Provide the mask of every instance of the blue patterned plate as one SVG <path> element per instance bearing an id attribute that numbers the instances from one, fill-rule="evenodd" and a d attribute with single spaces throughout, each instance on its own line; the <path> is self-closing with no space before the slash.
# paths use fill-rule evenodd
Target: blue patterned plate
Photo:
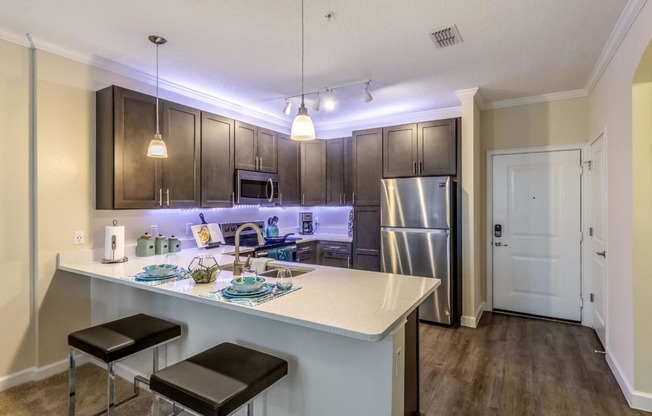
<path id="1" fill-rule="evenodd" d="M 264 296 L 268 294 L 273 290 L 274 286 L 270 284 L 263 284 L 260 289 L 253 292 L 244 293 L 238 291 L 231 286 L 225 288 L 221 290 L 222 295 L 226 298 L 255 298 Z"/>

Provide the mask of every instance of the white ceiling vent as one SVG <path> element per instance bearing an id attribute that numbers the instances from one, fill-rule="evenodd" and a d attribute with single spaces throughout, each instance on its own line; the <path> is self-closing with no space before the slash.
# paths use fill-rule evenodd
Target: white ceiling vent
<path id="1" fill-rule="evenodd" d="M 442 48 L 452 46 L 462 42 L 462 39 L 455 24 L 451 26 L 445 27 L 433 30 L 428 33 L 430 38 L 437 48 Z"/>

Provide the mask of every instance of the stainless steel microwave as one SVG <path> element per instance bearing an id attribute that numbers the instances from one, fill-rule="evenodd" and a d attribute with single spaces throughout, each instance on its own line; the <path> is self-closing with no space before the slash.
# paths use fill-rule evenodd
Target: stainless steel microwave
<path id="1" fill-rule="evenodd" d="M 236 170 L 235 181 L 236 194 L 235 203 L 238 204 L 264 205 L 278 205 L 279 201 L 279 175 L 267 173 L 242 170 Z"/>

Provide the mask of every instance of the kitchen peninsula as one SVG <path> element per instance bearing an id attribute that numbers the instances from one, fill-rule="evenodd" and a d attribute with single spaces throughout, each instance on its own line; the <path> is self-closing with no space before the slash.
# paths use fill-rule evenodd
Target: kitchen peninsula
<path id="1" fill-rule="evenodd" d="M 215 283 L 197 286 L 191 278 L 157 286 L 150 286 L 122 279 L 142 271 L 143 266 L 163 261 L 163 256 L 141 258 L 131 257 L 127 263 L 108 265 L 101 264 L 89 251 L 59 254 L 59 269 L 91 277 L 92 325 L 142 312 L 179 322 L 184 327 L 182 338 L 177 342 L 170 344 L 162 355 L 162 366 L 173 364 L 200 351 L 226 341 L 237 343 L 282 357 L 289 362 L 289 375 L 257 399 L 256 414 L 270 416 L 293 415 L 351 415 L 400 416 L 408 404 L 404 401 L 405 375 L 406 358 L 417 360 L 416 354 L 406 347 L 406 337 L 408 317 L 414 320 L 416 307 L 437 288 L 439 280 L 311 265 L 300 265 L 313 270 L 292 279 L 301 289 L 254 307 L 249 307 L 205 298 L 200 295 L 228 286 L 232 276 L 228 270 L 222 271 Z M 221 265 L 232 263 L 233 257 L 225 254 L 234 247 L 225 246 L 212 250 L 187 249 L 179 253 L 179 265 L 188 265 L 195 255 L 211 253 Z M 126 377 L 150 373 L 151 357 L 142 354 L 125 361 L 121 370 Z"/>

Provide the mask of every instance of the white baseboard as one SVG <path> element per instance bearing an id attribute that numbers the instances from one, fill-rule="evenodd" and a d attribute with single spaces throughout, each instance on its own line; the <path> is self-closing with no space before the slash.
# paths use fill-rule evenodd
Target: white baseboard
<path id="1" fill-rule="evenodd" d="M 461 326 L 473 328 L 477 328 L 481 319 L 483 313 L 486 307 L 486 303 L 482 302 L 479 306 L 475 316 L 467 316 L 463 315 L 461 318 Z"/>
<path id="2" fill-rule="evenodd" d="M 606 360 L 620 387 L 630 407 L 641 410 L 652 412 L 652 394 L 635 390 L 633 388 L 627 379 L 619 364 L 613 357 L 612 353 L 607 348 Z"/>
<path id="3" fill-rule="evenodd" d="M 31 367 L 27 369 L 1 377 L 0 378 L 0 391 L 3 391 L 12 387 L 29 382 L 41 380 L 68 370 L 68 358 L 40 367 Z M 88 362 L 88 358 L 83 356 L 77 360 L 77 365 L 82 365 Z"/>

